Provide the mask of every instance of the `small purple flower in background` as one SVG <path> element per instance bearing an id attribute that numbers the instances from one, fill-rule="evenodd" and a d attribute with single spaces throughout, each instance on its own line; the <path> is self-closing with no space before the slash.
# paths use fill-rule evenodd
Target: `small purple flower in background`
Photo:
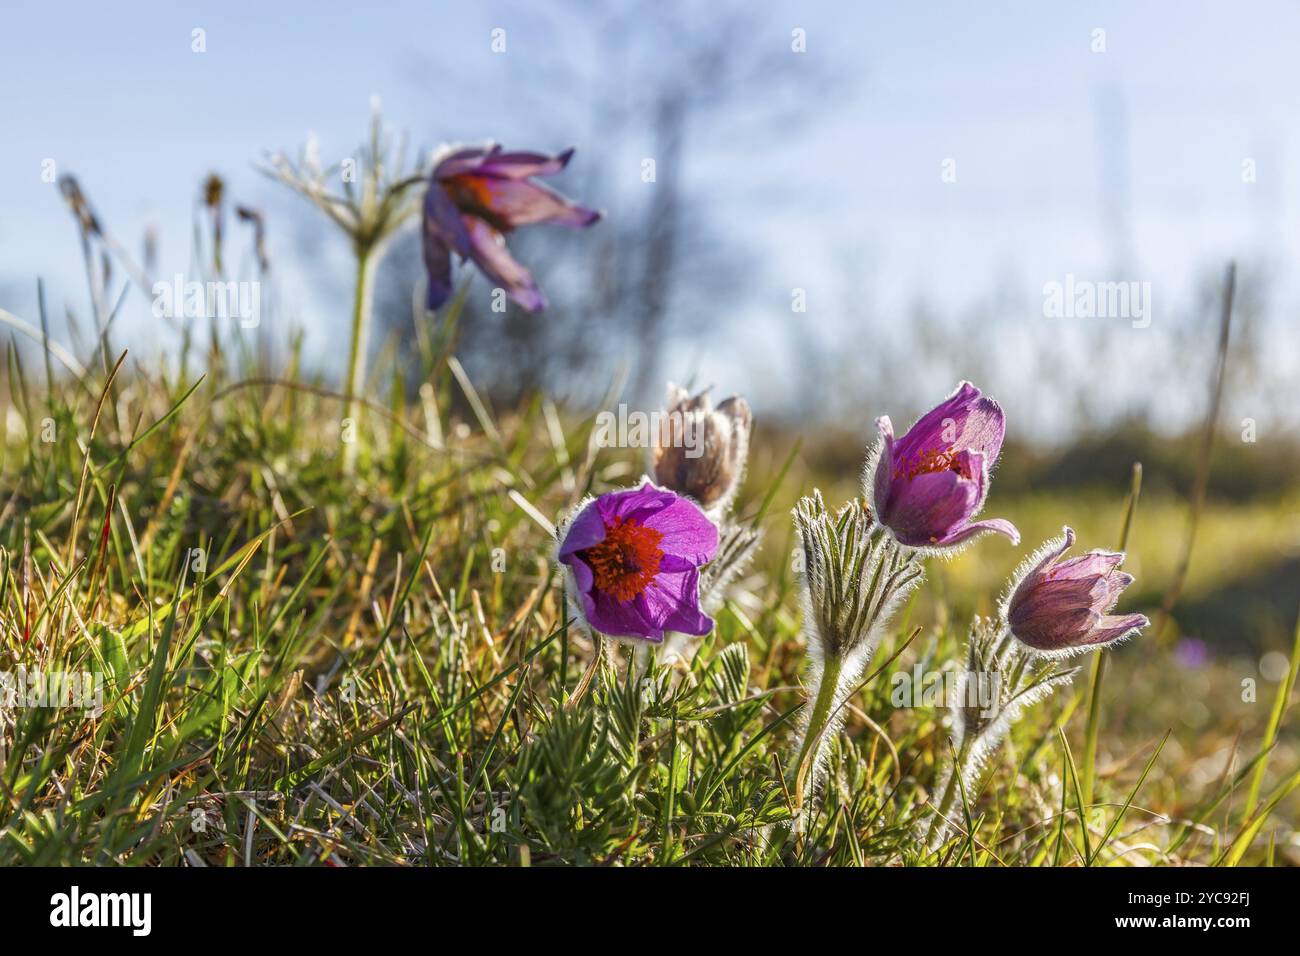
<path id="1" fill-rule="evenodd" d="M 701 611 L 699 603 L 699 568 L 713 559 L 718 545 L 718 531 L 695 503 L 646 481 L 640 488 L 603 494 L 582 507 L 562 534 L 557 557 L 569 570 L 569 588 L 590 627 L 606 636 L 637 638 L 660 644 L 666 631 L 697 635 L 707 634 L 715 622 Z"/>
<path id="2" fill-rule="evenodd" d="M 1018 530 L 1004 518 L 972 522 L 983 506 L 987 494 L 991 471 L 999 454 L 1005 430 L 1005 418 L 999 405 L 968 382 L 962 382 L 951 397 L 920 418 L 904 436 L 896 440 L 888 416 L 876 420 L 882 437 L 866 475 L 867 491 L 875 518 L 890 529 L 899 543 L 916 548 L 947 548 L 959 545 L 982 532 L 996 531 L 1019 543 Z"/>
<path id="3" fill-rule="evenodd" d="M 1150 623 L 1143 614 L 1113 615 L 1109 613 L 1123 592 L 1135 579 L 1119 569 L 1125 554 L 1098 550 L 1064 561 L 1059 559 L 1074 545 L 1075 533 L 1067 526 L 1062 536 L 1051 540 L 1025 562 L 1016 576 L 1018 582 L 1005 601 L 1004 615 L 1012 633 L 1019 641 L 1038 652 L 1067 654 L 1107 645 L 1128 637 Z"/>
<path id="4" fill-rule="evenodd" d="M 1202 640 L 1194 638 L 1182 638 L 1175 647 L 1174 656 L 1178 663 L 1186 669 L 1198 669 L 1210 662 L 1210 652 L 1208 644 Z"/>
<path id="5" fill-rule="evenodd" d="M 423 207 L 423 256 L 428 278 L 427 308 L 434 310 L 451 297 L 451 251 L 472 262 L 526 311 L 535 312 L 545 309 L 546 301 L 530 272 L 516 261 L 505 246 L 505 235 L 520 226 L 553 222 L 580 228 L 594 224 L 602 214 L 577 205 L 555 192 L 533 181 L 531 177 L 555 175 L 564 169 L 572 155 L 572 148 L 555 156 L 526 152 L 504 152 L 499 144 L 458 148 L 443 153 L 436 161 Z"/>

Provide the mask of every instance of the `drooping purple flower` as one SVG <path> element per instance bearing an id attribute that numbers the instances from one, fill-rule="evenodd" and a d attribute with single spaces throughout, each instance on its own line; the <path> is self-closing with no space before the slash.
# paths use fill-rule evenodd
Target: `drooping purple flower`
<path id="1" fill-rule="evenodd" d="M 574 152 L 571 148 L 555 156 L 526 152 L 504 152 L 500 144 L 447 150 L 436 160 L 423 207 L 423 256 L 428 278 L 427 306 L 431 311 L 442 305 L 451 295 L 451 252 L 474 262 L 481 272 L 527 311 L 538 312 L 547 304 L 531 273 L 510 255 L 504 237 L 519 226 L 553 222 L 574 227 L 591 226 L 602 214 L 577 205 L 531 178 L 553 175 L 563 170 Z"/>
<path id="2" fill-rule="evenodd" d="M 876 420 L 882 437 L 866 475 L 867 491 L 876 519 L 889 528 L 900 543 L 911 547 L 943 549 L 956 546 L 985 531 L 996 531 L 1019 543 L 1019 531 L 1006 519 L 972 520 L 981 510 L 987 494 L 991 471 L 999 454 L 1005 430 L 1005 418 L 999 405 L 968 382 L 962 382 L 949 398 L 922 417 L 899 440 L 894 438 L 893 427 L 887 415 Z"/>
<path id="3" fill-rule="evenodd" d="M 1061 536 L 1049 541 L 1023 564 L 1016 576 L 1018 581 L 1004 603 L 1004 615 L 1012 633 L 1022 643 L 1039 652 L 1067 654 L 1113 643 L 1129 636 L 1150 623 L 1143 614 L 1110 615 L 1122 592 L 1134 581 L 1132 576 L 1119 570 L 1125 554 L 1098 550 L 1063 561 L 1059 559 L 1074 545 L 1075 533 L 1067 526 Z"/>
<path id="4" fill-rule="evenodd" d="M 607 636 L 637 638 L 656 643 L 663 642 L 665 630 L 694 635 L 707 634 L 715 622 L 701 611 L 699 603 L 699 568 L 713 559 L 718 545 L 718 531 L 694 502 L 646 481 L 640 488 L 603 494 L 582 507 L 563 533 L 557 557 L 569 570 L 569 584 L 590 627 Z"/>

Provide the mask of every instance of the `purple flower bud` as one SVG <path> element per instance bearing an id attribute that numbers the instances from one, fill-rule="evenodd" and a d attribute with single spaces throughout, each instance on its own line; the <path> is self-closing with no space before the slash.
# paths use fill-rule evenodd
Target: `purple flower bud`
<path id="1" fill-rule="evenodd" d="M 574 606 L 592 629 L 608 636 L 637 638 L 660 644 L 666 631 L 702 636 L 712 629 L 714 621 L 701 611 L 699 601 L 699 568 L 712 560 L 718 547 L 718 530 L 694 503 L 647 481 L 640 488 L 603 494 L 581 507 L 562 533 L 557 558 L 568 569 L 569 593 L 575 597 Z"/>
<path id="2" fill-rule="evenodd" d="M 876 518 L 890 529 L 899 543 L 915 548 L 944 549 L 958 546 L 982 532 L 996 531 L 1019 543 L 1018 530 L 1005 519 L 972 520 L 982 509 L 988 489 L 991 471 L 999 454 L 1005 430 L 1005 418 L 999 405 L 968 382 L 962 382 L 948 399 L 920 418 L 905 435 L 896 440 L 888 416 L 876 420 L 882 437 L 867 468 L 866 491 Z"/>
<path id="3" fill-rule="evenodd" d="M 1123 591 L 1132 583 L 1134 577 L 1119 570 L 1125 554 L 1097 550 L 1065 561 L 1059 559 L 1074 545 L 1075 533 L 1067 526 L 1062 536 L 1051 540 L 1022 564 L 1015 577 L 1017 582 L 1004 602 L 1003 613 L 1013 635 L 1021 642 L 1036 651 L 1048 654 L 1068 654 L 1106 645 L 1125 639 L 1150 623 L 1143 614 L 1109 615 Z"/>
<path id="4" fill-rule="evenodd" d="M 578 206 L 557 193 L 533 181 L 532 177 L 553 175 L 562 171 L 573 154 L 572 148 L 556 156 L 524 152 L 505 153 L 499 144 L 450 149 L 437 158 L 423 208 L 423 255 L 428 277 L 427 307 L 431 310 L 440 307 L 451 295 L 451 252 L 474 262 L 481 272 L 528 312 L 541 311 L 547 302 L 530 272 L 509 255 L 504 236 L 519 226 L 553 222 L 574 227 L 589 227 L 602 217 L 599 212 Z"/>

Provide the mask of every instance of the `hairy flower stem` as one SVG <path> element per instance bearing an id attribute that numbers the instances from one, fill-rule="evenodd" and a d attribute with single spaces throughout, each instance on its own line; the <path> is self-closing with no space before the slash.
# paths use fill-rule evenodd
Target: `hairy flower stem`
<path id="1" fill-rule="evenodd" d="M 952 768 L 942 786 L 942 793 L 926 832 L 925 845 L 932 853 L 942 845 L 952 825 L 952 815 L 958 794 L 963 790 L 972 797 L 984 763 L 1006 740 L 1014 724 L 1026 708 L 1045 698 L 1056 688 L 1068 683 L 1074 674 L 1073 670 L 1057 671 L 1051 660 L 1021 646 L 1005 622 L 976 617 L 972 622 L 965 669 L 958 682 L 957 699 L 951 707 L 956 751 Z"/>
<path id="2" fill-rule="evenodd" d="M 897 607 L 921 582 L 924 570 L 918 552 L 898 545 L 887 529 L 877 524 L 860 500 L 852 500 L 833 515 L 827 510 L 819 490 L 797 502 L 792 512 L 804 562 L 804 630 L 814 662 L 812 671 L 817 688 L 793 768 L 793 801 L 800 814 L 816 793 L 824 765 L 824 745 L 839 725 L 839 714 L 854 689 L 853 684 L 874 654 Z"/>
<path id="3" fill-rule="evenodd" d="M 351 431 L 344 434 L 344 472 L 351 475 L 355 469 L 360 432 L 359 419 L 361 405 L 357 400 L 364 381 L 364 367 L 372 305 L 374 267 L 377 260 L 374 246 L 356 246 L 357 271 L 353 310 L 350 351 L 345 389 L 344 423 L 351 426 Z"/>
<path id="4" fill-rule="evenodd" d="M 828 735 L 826 731 L 833 715 L 844 665 L 843 658 L 828 655 L 822 664 L 818 689 L 810 716 L 793 770 L 794 776 L 796 809 L 801 810 L 805 802 L 805 794 L 811 795 L 816 789 L 818 769 L 822 764 L 822 755 Z"/>

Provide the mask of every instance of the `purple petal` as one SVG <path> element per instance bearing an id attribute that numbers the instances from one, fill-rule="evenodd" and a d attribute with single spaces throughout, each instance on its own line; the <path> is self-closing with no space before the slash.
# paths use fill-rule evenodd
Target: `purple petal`
<path id="1" fill-rule="evenodd" d="M 566 167 L 575 150 L 570 148 L 554 156 L 529 151 L 498 152 L 480 165 L 480 170 L 491 175 L 513 179 L 523 179 L 535 176 L 547 176 L 559 173 Z"/>
<path id="2" fill-rule="evenodd" d="M 560 559 L 571 567 L 578 589 L 578 593 L 582 597 L 584 605 L 590 612 L 591 600 L 591 594 L 594 584 L 594 572 L 588 563 L 576 554 Z"/>
<path id="3" fill-rule="evenodd" d="M 1051 566 L 1074 545 L 1076 539 L 1073 529 L 1064 525 L 1062 537 L 1056 547 L 1047 547 L 1040 558 L 1029 571 L 1024 573 L 1008 601 L 1008 606 L 1013 607 L 1022 599 L 1024 594 L 1041 580 Z M 1018 544 L 1018 531 L 1014 541 Z"/>
<path id="4" fill-rule="evenodd" d="M 452 290 L 450 250 L 439 236 L 432 234 L 426 227 L 422 241 L 422 255 L 427 277 L 426 309 L 430 311 L 438 309 L 450 298 Z"/>
<path id="5" fill-rule="evenodd" d="M 991 399 L 982 397 L 980 390 L 968 382 L 962 382 L 950 397 L 920 418 L 896 444 L 893 457 L 904 472 L 914 463 L 924 460 L 927 455 L 965 449 L 982 453 L 991 468 L 999 453 L 1005 431 L 1005 417 L 999 405 Z"/>
<path id="6" fill-rule="evenodd" d="M 1098 610 L 1103 613 L 1109 612 L 1118 601 L 1123 592 L 1135 579 L 1132 575 L 1119 571 L 1113 571 L 1101 577 L 1104 589 L 1094 606 Z"/>
<path id="7" fill-rule="evenodd" d="M 558 553 L 561 560 L 580 551 L 594 546 L 604 539 L 606 532 L 606 526 L 596 502 L 591 502 L 574 518 L 567 531 Z"/>
<path id="8" fill-rule="evenodd" d="M 659 488 L 651 483 L 645 483 L 637 488 L 604 494 L 597 501 L 606 520 L 616 518 L 644 523 L 649 518 L 678 500 L 678 496 L 673 492 Z"/>
<path id="9" fill-rule="evenodd" d="M 981 394 L 979 389 L 967 382 L 962 382 L 950 397 L 919 418 L 896 443 L 895 455 L 900 467 L 906 469 L 913 460 L 918 460 L 928 451 L 944 451 L 954 446 L 961 435 L 966 417 L 971 407 Z M 945 440 L 945 433 L 952 435 L 952 440 Z"/>
<path id="10" fill-rule="evenodd" d="M 487 208 L 508 228 L 545 223 L 555 223 L 576 228 L 590 226 L 602 217 L 599 212 L 576 205 L 565 197 L 542 185 L 526 181 L 481 176 L 481 184 L 488 197 Z"/>
<path id="11" fill-rule="evenodd" d="M 1126 556 L 1122 553 L 1095 550 L 1086 554 L 1061 562 L 1053 567 L 1050 573 L 1053 580 L 1065 577 L 1082 577 L 1107 574 L 1120 565 Z"/>
<path id="12" fill-rule="evenodd" d="M 590 566 L 578 556 L 575 555 L 560 559 L 571 568 L 575 583 L 575 592 L 582 607 L 585 618 L 590 624 L 596 611 L 594 584 L 594 574 Z"/>
<path id="13" fill-rule="evenodd" d="M 434 237 L 456 252 L 464 259 L 470 257 L 471 245 L 469 233 L 457 207 L 442 185 L 435 180 L 430 185 L 426 193 L 423 208 L 423 233 L 426 238 Z"/>
<path id="14" fill-rule="evenodd" d="M 1079 609 L 1097 610 L 1098 598 L 1104 599 L 1106 591 L 1105 580 L 1099 576 L 1086 579 L 1068 579 L 1056 581 L 1039 579 L 1034 585 L 1019 593 L 1009 606 L 1008 622 L 1014 630 L 1025 626 L 1036 620 L 1046 620 Z"/>
<path id="15" fill-rule="evenodd" d="M 969 477 L 962 471 L 947 469 L 919 474 L 909 479 L 894 481 L 882 520 L 889 526 L 901 543 L 915 547 L 922 547 L 940 543 L 965 527 L 977 511 L 984 495 L 985 479 L 981 462 L 966 460 L 962 465 L 978 467 L 975 477 Z"/>
<path id="16" fill-rule="evenodd" d="M 546 301 L 530 272 L 516 261 L 510 254 L 500 233 L 482 220 L 467 216 L 465 223 L 469 231 L 471 248 L 470 257 L 486 276 L 506 291 L 509 296 L 528 312 L 538 312 L 545 308 Z"/>
<path id="17" fill-rule="evenodd" d="M 1013 625 L 1012 632 L 1017 639 L 1036 650 L 1048 652 L 1087 645 L 1090 635 L 1102 617 L 1086 606 L 1049 614 L 1039 614 Z"/>
<path id="18" fill-rule="evenodd" d="M 1020 544 L 1020 535 L 1017 528 L 1008 520 L 994 518 L 968 524 L 937 542 L 941 546 L 953 546 L 964 542 L 974 537 L 987 532 L 993 532 L 1001 534 L 1009 538 L 1012 544 Z"/>
<path id="19" fill-rule="evenodd" d="M 643 524 L 660 532 L 663 536 L 659 543 L 659 547 L 665 556 L 683 558 L 697 567 L 711 561 L 716 553 L 719 539 L 717 527 L 707 518 L 699 507 L 687 499 L 678 497 L 673 502 L 645 519 Z"/>
<path id="20" fill-rule="evenodd" d="M 1063 525 L 1063 530 L 1059 545 L 1054 548 L 1047 549 L 1043 556 L 1034 567 L 1031 574 L 1043 574 L 1052 566 L 1067 552 L 1074 546 L 1076 539 L 1075 533 L 1071 527 Z"/>
<path id="21" fill-rule="evenodd" d="M 433 171 L 433 178 L 437 181 L 477 170 L 483 164 L 484 160 L 500 153 L 501 149 L 500 145 L 490 143 L 483 146 L 469 146 L 451 150 L 440 156 Z"/>
<path id="22" fill-rule="evenodd" d="M 959 447 L 983 453 L 986 457 L 991 468 L 998 458 L 1005 434 L 1005 415 L 997 402 L 990 398 L 982 397 L 972 407 L 966 418 L 964 427 L 958 440 Z"/>
<path id="23" fill-rule="evenodd" d="M 1127 635 L 1133 631 L 1149 626 L 1150 622 L 1146 616 L 1141 614 L 1131 614 L 1119 616 L 1106 616 L 1101 618 L 1097 625 L 1084 642 L 1082 646 L 1098 646 L 1110 643 Z"/>
<path id="24" fill-rule="evenodd" d="M 588 621 L 595 630 L 612 637 L 636 637 L 657 643 L 662 642 L 664 627 L 647 620 L 637 599 L 622 603 L 606 592 L 594 591 L 590 598 L 590 606 L 584 601 L 587 612 Z"/>
<path id="25" fill-rule="evenodd" d="M 692 635 L 706 634 L 714 625 L 714 620 L 700 611 L 698 592 L 698 571 L 693 568 L 685 572 L 674 574 L 660 574 L 646 591 L 633 601 L 639 606 L 643 618 L 659 629 L 659 640 L 664 629 Z"/>

